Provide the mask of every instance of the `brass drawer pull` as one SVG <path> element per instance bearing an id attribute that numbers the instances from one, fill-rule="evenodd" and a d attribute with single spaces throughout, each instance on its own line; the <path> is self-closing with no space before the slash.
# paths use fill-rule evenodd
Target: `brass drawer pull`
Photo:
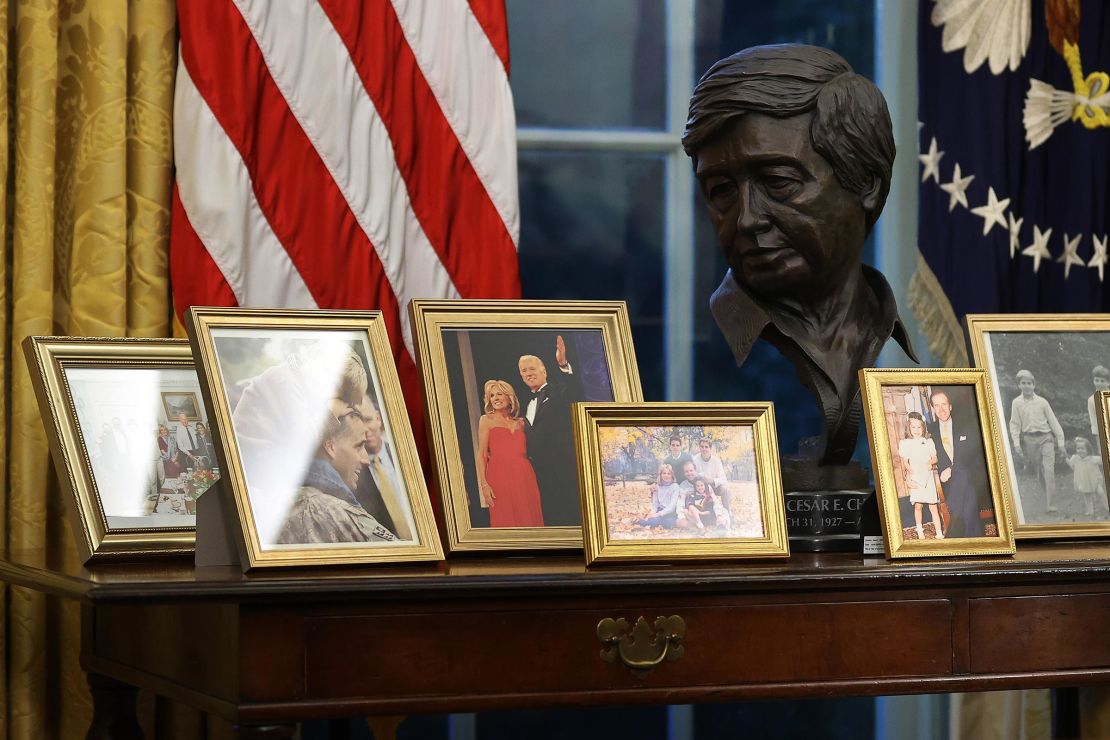
<path id="1" fill-rule="evenodd" d="M 640 616 L 630 630 L 627 619 L 602 618 L 597 627 L 597 638 L 605 646 L 600 652 L 601 658 L 608 662 L 615 662 L 617 658 L 635 675 L 642 678 L 666 659 L 676 661 L 684 655 L 684 647 L 680 644 L 685 634 L 686 628 L 684 620 L 675 614 L 669 617 L 658 617 L 650 627 L 644 617 Z"/>

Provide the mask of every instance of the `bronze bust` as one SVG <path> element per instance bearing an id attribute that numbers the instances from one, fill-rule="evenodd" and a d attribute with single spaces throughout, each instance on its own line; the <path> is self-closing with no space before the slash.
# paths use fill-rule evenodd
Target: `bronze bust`
<path id="1" fill-rule="evenodd" d="M 855 74 L 845 59 L 827 49 L 799 44 L 750 47 L 718 62 L 700 79 L 692 98 L 682 143 L 691 160 L 729 270 L 710 300 L 711 311 L 741 366 L 758 338 L 764 338 L 792 362 L 803 385 L 815 396 L 824 416 L 824 435 L 803 445 L 803 456 L 826 466 L 842 466 L 851 461 L 862 412 L 857 370 L 873 365 L 886 340 L 892 337 L 916 360 L 889 285 L 879 272 L 861 263 L 861 250 L 883 207 L 888 193 L 895 150 L 892 126 L 884 98 L 873 82 Z"/>

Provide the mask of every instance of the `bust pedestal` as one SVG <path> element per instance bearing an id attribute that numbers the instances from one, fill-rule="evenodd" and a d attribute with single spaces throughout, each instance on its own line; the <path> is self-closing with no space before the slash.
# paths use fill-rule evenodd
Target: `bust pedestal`
<path id="1" fill-rule="evenodd" d="M 871 534 L 870 517 L 864 515 L 867 510 L 874 509 L 874 491 L 870 484 L 869 475 L 855 460 L 843 465 L 819 465 L 816 458 L 797 455 L 783 457 L 781 465 L 790 547 L 792 552 L 834 552 L 861 551 L 861 534 Z"/>

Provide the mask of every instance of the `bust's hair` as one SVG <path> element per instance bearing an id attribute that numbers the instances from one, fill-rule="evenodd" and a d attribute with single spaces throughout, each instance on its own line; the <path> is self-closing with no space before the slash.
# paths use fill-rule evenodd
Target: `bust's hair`
<path id="1" fill-rule="evenodd" d="M 1026 369 L 1021 369 L 1016 373 L 1015 377 L 1018 382 L 1024 380 L 1028 380 L 1035 383 L 1035 377 L 1032 372 Z"/>
<path id="2" fill-rule="evenodd" d="M 1096 365 L 1092 370 L 1092 377 L 1110 380 L 1110 371 L 1105 366 L 1101 365 Z"/>
<path id="3" fill-rule="evenodd" d="M 842 187 L 860 196 L 869 190 L 876 178 L 879 182 L 879 198 L 867 221 L 868 231 L 877 219 L 888 195 L 895 152 L 892 124 L 885 100 L 873 82 L 855 73 L 847 61 L 831 50 L 807 45 L 785 44 L 750 47 L 717 62 L 700 79 L 691 98 L 682 144 L 686 153 L 696 161 L 697 151 L 730 124 L 748 112 L 782 118 L 813 112 L 810 128 L 813 149 L 829 163 Z"/>

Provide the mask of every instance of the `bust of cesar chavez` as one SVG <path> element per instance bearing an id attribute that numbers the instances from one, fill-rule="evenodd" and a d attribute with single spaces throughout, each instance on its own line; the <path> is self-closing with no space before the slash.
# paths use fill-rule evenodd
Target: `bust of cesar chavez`
<path id="1" fill-rule="evenodd" d="M 729 270 L 710 300 L 711 311 L 741 366 L 758 338 L 763 337 L 791 361 L 801 381 L 816 398 L 825 418 L 824 435 L 811 452 L 824 466 L 848 463 L 855 446 L 862 408 L 857 370 L 872 366 L 887 339 L 892 337 L 916 360 L 889 285 L 880 273 L 860 262 L 863 244 L 878 218 L 888 194 L 895 151 L 891 122 L 884 97 L 872 82 L 855 74 L 846 60 L 828 49 L 801 45 L 777 45 L 748 48 L 714 64 L 696 85 L 682 142 L 691 160 Z"/>

